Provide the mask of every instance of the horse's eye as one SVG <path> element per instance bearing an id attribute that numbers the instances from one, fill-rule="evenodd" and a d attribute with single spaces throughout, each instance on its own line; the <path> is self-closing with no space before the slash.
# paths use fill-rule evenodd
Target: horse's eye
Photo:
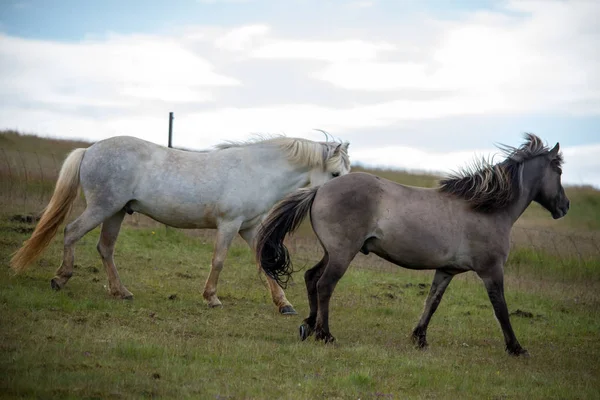
<path id="1" fill-rule="evenodd" d="M 332 178 L 333 176 L 334 178 L 340 176 L 340 173 L 338 172 L 333 172 L 332 174 Z"/>

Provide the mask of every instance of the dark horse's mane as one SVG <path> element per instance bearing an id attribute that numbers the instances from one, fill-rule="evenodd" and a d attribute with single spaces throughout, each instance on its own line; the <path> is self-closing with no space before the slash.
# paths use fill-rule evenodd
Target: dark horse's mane
<path id="1" fill-rule="evenodd" d="M 468 166 L 457 172 L 451 174 L 440 181 L 439 191 L 457 196 L 466 200 L 474 210 L 485 212 L 492 212 L 508 206 L 519 194 L 521 185 L 520 172 L 523 162 L 537 156 L 548 153 L 549 149 L 538 136 L 530 133 L 525 133 L 525 143 L 518 148 L 505 145 L 498 145 L 499 149 L 508 157 L 504 161 L 494 164 L 484 159 L 475 161 L 472 165 Z M 562 156 L 558 155 L 556 162 L 560 168 L 562 162 Z"/>

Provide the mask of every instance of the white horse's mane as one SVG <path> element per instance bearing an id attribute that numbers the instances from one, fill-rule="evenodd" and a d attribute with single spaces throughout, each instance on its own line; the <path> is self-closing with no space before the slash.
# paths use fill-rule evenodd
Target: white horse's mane
<path id="1" fill-rule="evenodd" d="M 246 141 L 227 141 L 216 146 L 216 150 L 223 150 L 231 148 L 261 145 L 269 145 L 276 146 L 284 152 L 289 162 L 296 165 L 301 165 L 316 168 L 333 169 L 342 163 L 348 168 L 351 166 L 347 152 L 347 144 L 336 142 L 317 142 L 306 139 L 298 138 L 291 138 L 283 136 L 269 137 L 260 136 Z M 340 145 L 340 151 L 336 152 L 335 151 Z"/>

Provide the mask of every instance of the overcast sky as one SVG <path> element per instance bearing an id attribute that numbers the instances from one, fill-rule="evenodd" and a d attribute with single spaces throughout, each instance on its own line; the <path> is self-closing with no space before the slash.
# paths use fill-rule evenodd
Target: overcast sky
<path id="1" fill-rule="evenodd" d="M 456 170 L 474 157 L 495 153 L 494 142 L 518 146 L 525 131 L 540 135 L 550 146 L 560 141 L 565 156 L 564 183 L 600 185 L 600 1 L 372 0 L 160 0 L 1 0 L 0 9 L 0 128 L 15 129 L 47 136 L 96 140 L 117 135 L 130 135 L 167 145 L 168 111 L 175 113 L 173 146 L 206 149 L 222 141 L 246 139 L 257 133 L 324 139 L 313 128 L 323 129 L 350 143 L 351 160 L 365 165 L 441 171 Z"/>

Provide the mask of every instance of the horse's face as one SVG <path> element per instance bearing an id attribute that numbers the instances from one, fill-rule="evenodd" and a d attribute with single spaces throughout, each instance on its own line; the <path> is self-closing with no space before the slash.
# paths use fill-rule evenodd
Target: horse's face
<path id="1" fill-rule="evenodd" d="M 534 200 L 540 204 L 550 212 L 555 220 L 566 215 L 570 206 L 570 202 L 564 191 L 561 181 L 562 170 L 561 165 L 562 160 L 559 154 L 559 143 L 545 156 L 543 171 L 538 192 Z"/>
<path id="2" fill-rule="evenodd" d="M 310 171 L 309 182 L 309 187 L 314 187 L 322 185 L 332 179 L 349 173 L 351 168 L 347 152 L 349 143 L 345 143 L 337 144 L 325 162 L 325 168 L 316 168 Z"/>

